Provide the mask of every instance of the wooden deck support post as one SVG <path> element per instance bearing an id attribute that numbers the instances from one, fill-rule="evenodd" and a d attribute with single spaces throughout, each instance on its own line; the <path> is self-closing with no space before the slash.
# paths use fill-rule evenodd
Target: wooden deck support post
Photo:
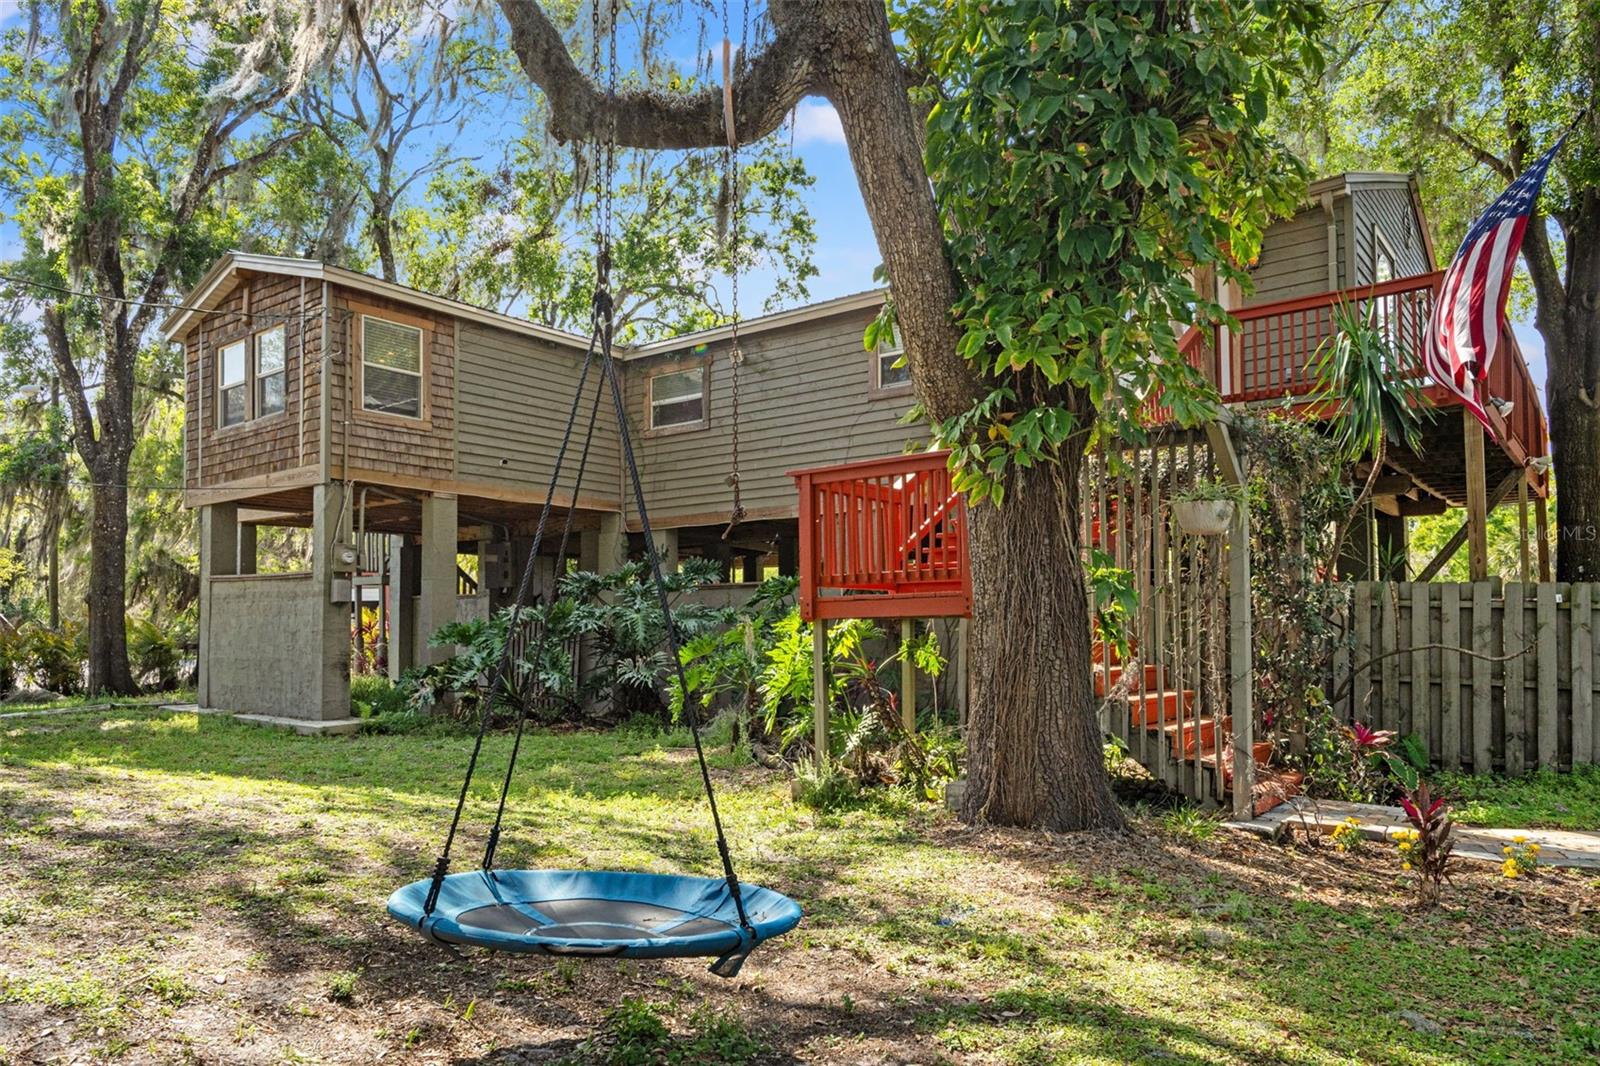
<path id="1" fill-rule="evenodd" d="M 915 621 L 907 617 L 901 621 L 900 635 L 901 649 L 901 669 L 900 690 L 902 727 L 909 734 L 916 733 L 916 676 L 915 665 L 907 647 L 914 636 Z"/>
<path id="2" fill-rule="evenodd" d="M 819 618 L 812 623 L 814 744 L 818 769 L 829 760 L 828 725 L 827 638 L 827 621 Z"/>
<path id="3" fill-rule="evenodd" d="M 1483 427 L 1471 411 L 1462 409 L 1467 500 L 1467 520 L 1469 555 L 1469 580 L 1477 582 L 1488 578 L 1487 538 L 1487 515 L 1488 509 Z"/>
<path id="4" fill-rule="evenodd" d="M 966 726 L 970 696 L 969 689 L 969 659 L 970 621 L 966 618 L 960 618 L 957 625 L 957 642 L 955 666 L 958 729 L 964 734 Z"/>
<path id="5" fill-rule="evenodd" d="M 1519 566 L 1519 581 L 1523 583 L 1530 582 L 1530 559 L 1528 482 L 1526 476 L 1518 479 Z"/>
<path id="6" fill-rule="evenodd" d="M 456 495 L 448 493 L 435 493 L 423 497 L 421 509 L 421 546 L 419 562 L 419 602 L 416 614 L 416 637 L 421 645 L 417 653 L 418 664 L 428 665 L 448 659 L 454 651 L 446 646 L 429 646 L 426 641 L 442 626 L 455 620 L 458 589 L 457 561 L 458 508 Z"/>
<path id="7" fill-rule="evenodd" d="M 1540 582 L 1553 581 L 1548 520 L 1548 497 L 1537 497 L 1535 510 L 1537 547 L 1537 558 Z"/>

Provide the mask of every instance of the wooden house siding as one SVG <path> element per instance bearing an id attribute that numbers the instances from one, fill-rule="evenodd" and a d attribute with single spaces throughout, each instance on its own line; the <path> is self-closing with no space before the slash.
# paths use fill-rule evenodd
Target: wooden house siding
<path id="1" fill-rule="evenodd" d="M 1265 233 L 1257 262 L 1251 272 L 1255 289 L 1242 303 L 1247 306 L 1307 296 L 1340 287 L 1340 283 L 1330 284 L 1327 239 L 1327 220 L 1321 206 L 1304 209 L 1292 218 L 1275 223 Z M 1341 240 L 1336 252 L 1340 263 L 1344 262 L 1341 224 Z"/>
<path id="2" fill-rule="evenodd" d="M 1376 282 L 1377 231 L 1381 233 L 1394 258 L 1394 278 L 1407 277 L 1429 272 L 1435 267 L 1429 260 L 1408 183 L 1398 182 L 1392 186 L 1359 187 L 1352 192 L 1351 203 L 1355 219 L 1353 229 L 1356 253 L 1356 285 Z"/>
<path id="3" fill-rule="evenodd" d="M 582 352 L 475 323 L 460 323 L 459 375 L 458 474 L 463 482 L 544 494 L 581 370 Z M 603 396 L 585 477 L 582 498 L 617 508 L 620 495 L 620 445 L 611 398 Z M 598 362 L 591 370 L 562 485 L 571 486 L 592 402 L 592 390 L 601 379 Z"/>
<path id="4" fill-rule="evenodd" d="M 321 285 L 292 277 L 266 275 L 246 278 L 184 337 L 186 403 L 184 429 L 185 487 L 216 486 L 317 464 L 320 428 L 319 357 L 321 346 Z M 280 324 L 285 328 L 285 412 L 221 427 L 217 415 L 217 353 L 224 346 Z M 247 361 L 254 353 L 247 347 Z"/>
<path id="5" fill-rule="evenodd" d="M 923 427 L 899 425 L 899 419 L 914 401 L 908 391 L 875 394 L 871 377 L 873 354 L 863 349 L 862 336 L 871 316 L 855 311 L 745 338 L 745 363 L 741 369 L 740 452 L 743 504 L 752 517 L 788 517 L 797 514 L 795 488 L 787 474 L 790 470 L 899 453 L 905 441 L 924 437 Z M 725 342 L 702 353 L 710 358 L 707 426 L 646 436 L 649 375 L 682 363 L 690 352 L 668 353 L 628 363 L 628 407 L 652 522 L 665 526 L 726 522 L 733 498 L 725 477 L 731 470 L 731 374 Z M 627 518 L 638 519 L 630 505 Z"/>
<path id="6" fill-rule="evenodd" d="M 333 477 L 381 474 L 447 480 L 455 477 L 456 385 L 455 318 L 375 295 L 336 287 L 332 288 L 332 347 L 327 363 L 331 399 L 329 469 Z M 426 322 L 426 375 L 423 418 L 414 420 L 363 412 L 354 388 L 357 320 L 363 312 L 380 316 L 389 311 L 400 321 Z"/>

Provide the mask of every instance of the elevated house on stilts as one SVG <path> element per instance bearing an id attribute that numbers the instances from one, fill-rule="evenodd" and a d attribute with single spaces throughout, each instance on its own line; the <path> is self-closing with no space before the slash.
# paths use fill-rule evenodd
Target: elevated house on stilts
<path id="1" fill-rule="evenodd" d="M 484 615 L 512 601 L 587 339 L 317 262 L 236 253 L 221 258 L 164 324 L 166 338 L 183 347 L 186 375 L 185 500 L 201 512 L 200 703 L 312 724 L 348 721 L 351 662 L 393 675 L 448 654 L 426 640 L 445 621 Z M 800 575 L 807 617 L 937 618 L 954 663 L 937 694 L 921 679 L 927 704 L 960 710 L 964 691 L 962 618 L 970 609 L 963 511 L 937 458 L 903 451 L 923 433 L 899 422 L 913 398 L 896 350 L 863 351 L 861 337 L 884 298 L 870 291 L 742 323 L 741 476 L 746 518 L 727 539 L 733 396 L 724 328 L 622 350 L 623 383 L 652 517 L 669 563 L 691 554 L 718 559 L 728 581 L 712 594 L 735 598 L 769 572 Z M 1225 422 L 1191 431 L 1165 423 L 1155 397 L 1151 443 L 1089 462 L 1080 542 L 1133 574 L 1140 597 L 1129 657 L 1099 646 L 1093 668 L 1105 724 L 1153 774 L 1192 796 L 1244 808 L 1273 788 L 1251 708 L 1248 555 L 1241 525 L 1218 537 L 1188 537 L 1172 523 L 1172 498 L 1195 479 L 1239 476 Z M 1314 183 L 1304 210 L 1267 233 L 1251 294 L 1220 290 L 1239 326 L 1186 334 L 1182 350 L 1231 407 L 1271 404 L 1317 418 L 1312 365 L 1341 300 L 1368 306 L 1397 349 L 1414 358 L 1440 275 L 1412 180 L 1392 174 L 1345 174 Z M 1475 572 L 1486 556 L 1485 514 L 1499 502 L 1528 501 L 1543 532 L 1545 482 L 1531 461 L 1547 452 L 1544 415 L 1513 335 L 1490 382 L 1498 443 L 1487 443 L 1471 417 L 1444 406 L 1417 452 L 1395 449 L 1376 476 L 1374 503 L 1339 567 L 1350 578 L 1396 577 L 1408 517 L 1461 507 Z M 574 511 L 583 568 L 612 569 L 638 550 L 639 521 L 627 502 L 618 442 L 601 419 L 583 496 L 553 500 L 558 512 Z M 257 531 L 274 525 L 310 529 L 309 561 L 295 574 L 258 573 Z M 553 554 L 538 581 L 553 585 Z M 352 626 L 360 607 L 375 625 Z"/>

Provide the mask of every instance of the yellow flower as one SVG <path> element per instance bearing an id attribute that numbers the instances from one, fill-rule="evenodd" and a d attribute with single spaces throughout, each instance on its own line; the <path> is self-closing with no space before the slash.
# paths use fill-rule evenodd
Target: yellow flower
<path id="1" fill-rule="evenodd" d="M 1517 835 L 1512 838 L 1514 843 L 1520 845 L 1525 843 L 1527 839 L 1525 835 Z"/>
<path id="2" fill-rule="evenodd" d="M 1511 855 L 1513 850 L 1510 844 L 1502 847 L 1502 853 L 1507 856 Z"/>
<path id="3" fill-rule="evenodd" d="M 1402 869 L 1405 871 L 1410 871 L 1412 868 L 1412 864 L 1409 862 L 1402 862 Z"/>
<path id="4" fill-rule="evenodd" d="M 1537 855 L 1540 851 L 1540 845 L 1536 842 L 1528 845 L 1527 850 L 1533 854 Z"/>

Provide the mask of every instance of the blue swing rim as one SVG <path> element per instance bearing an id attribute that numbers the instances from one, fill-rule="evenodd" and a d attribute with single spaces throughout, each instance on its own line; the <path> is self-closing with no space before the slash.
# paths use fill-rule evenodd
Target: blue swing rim
<path id="1" fill-rule="evenodd" d="M 622 871 L 530 869 L 465 870 L 445 876 L 432 914 L 424 910 L 433 879 L 418 880 L 396 889 L 386 902 L 389 914 L 429 939 L 448 946 L 465 946 L 512 953 L 569 956 L 641 958 L 741 957 L 758 944 L 793 929 L 804 915 L 799 903 L 772 889 L 740 881 L 740 893 L 750 925 L 742 928 L 727 880 L 685 875 Z M 461 924 L 458 917 L 475 908 L 504 904 L 554 924 L 554 920 L 537 912 L 535 903 L 584 900 L 651 904 L 683 911 L 687 920 L 707 918 L 724 923 L 728 928 L 690 935 L 590 938 L 532 935 Z"/>

